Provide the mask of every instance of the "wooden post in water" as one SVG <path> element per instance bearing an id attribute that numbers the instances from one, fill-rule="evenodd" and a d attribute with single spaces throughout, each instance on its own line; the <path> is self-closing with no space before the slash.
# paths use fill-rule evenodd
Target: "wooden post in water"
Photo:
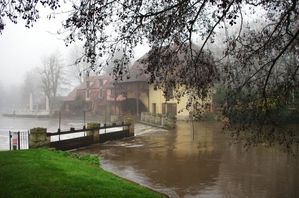
<path id="1" fill-rule="evenodd" d="M 105 104 L 105 119 L 104 117 L 105 121 L 104 126 L 106 126 L 107 120 L 107 106 Z M 106 132 L 106 127 L 105 129 L 105 134 Z M 110 112 L 111 112 L 111 111 L 110 110 Z"/>
<path id="2" fill-rule="evenodd" d="M 61 129 L 61 111 L 59 111 L 59 125 L 58 132 L 60 133 Z M 59 135 L 59 142 L 60 140 L 60 134 Z"/>
<path id="3" fill-rule="evenodd" d="M 83 114 L 84 112 L 83 116 L 84 122 L 83 128 L 85 129 L 86 127 L 85 123 L 86 125 L 86 111 L 84 109 Z M 84 136 L 86 136 L 86 132 L 84 130 Z"/>
<path id="4" fill-rule="evenodd" d="M 59 111 L 59 130 L 61 127 L 61 111 Z"/>

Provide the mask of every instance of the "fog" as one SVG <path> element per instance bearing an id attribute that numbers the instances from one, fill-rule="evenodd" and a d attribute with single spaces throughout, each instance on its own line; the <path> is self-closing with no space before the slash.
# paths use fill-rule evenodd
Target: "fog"
<path id="1" fill-rule="evenodd" d="M 40 77 L 31 75 L 40 73 L 44 66 L 44 61 L 54 54 L 58 57 L 64 71 L 64 85 L 62 90 L 58 90 L 58 96 L 66 96 L 80 83 L 76 77 L 80 74 L 73 64 L 82 51 L 82 43 L 78 42 L 72 44 L 67 47 L 65 45 L 64 38 L 67 36 L 63 34 L 57 34 L 57 32 L 63 32 L 62 27 L 62 22 L 67 18 L 66 13 L 61 12 L 67 10 L 67 5 L 63 3 L 63 7 L 56 11 L 55 18 L 50 20 L 46 17 L 51 11 L 44 9 L 40 9 L 40 19 L 30 28 L 25 27 L 24 21 L 18 19 L 18 25 L 7 20 L 5 28 L 0 37 L 0 92 L 2 96 L 0 99 L 0 112 L 2 107 L 2 111 L 11 111 L 14 109 L 28 108 L 30 92 L 36 100 L 37 97 L 40 103 L 44 103 L 46 95 L 40 89 Z M 213 51 L 216 55 L 221 56 L 223 45 L 221 41 L 224 36 L 224 31 L 220 29 L 219 35 L 214 44 L 208 43 L 206 47 Z M 132 62 L 146 53 L 149 49 L 146 43 L 134 49 L 135 54 L 134 59 L 130 61 Z M 198 35 L 194 37 L 193 42 L 200 45 L 203 42 Z M 109 35 L 113 37 L 113 32 Z M 259 17 L 256 14 L 256 19 Z"/>
<path id="2" fill-rule="evenodd" d="M 57 9 L 55 17 L 49 20 L 47 17 L 50 11 L 42 8 L 40 11 L 40 19 L 30 28 L 26 28 L 24 21 L 20 20 L 15 24 L 9 21 L 6 21 L 5 29 L 0 36 L 0 90 L 1 94 L 0 103 L 0 111 L 10 111 L 15 108 L 19 109 L 28 106 L 28 96 L 24 96 L 24 88 L 31 85 L 26 85 L 26 78 L 30 77 L 29 73 L 38 73 L 43 67 L 43 61 L 53 54 L 59 55 L 60 63 L 63 68 L 65 76 L 65 84 L 64 89 L 58 91 L 58 95 L 66 96 L 71 90 L 79 84 L 75 76 L 79 75 L 73 64 L 82 51 L 82 43 L 75 43 L 66 47 L 64 40 L 65 36 L 64 34 L 59 34 L 56 32 L 62 32 L 62 23 L 67 14 L 59 13 L 61 11 Z M 135 49 L 136 53 L 135 59 L 141 56 L 148 50 L 148 47 L 140 46 Z M 67 5 L 63 4 L 62 10 L 66 9 Z M 78 54 L 73 55 L 75 50 Z M 42 98 L 45 96 L 39 96 Z"/>
<path id="3" fill-rule="evenodd" d="M 29 29 L 25 27 L 23 21 L 21 21 L 16 25 L 7 21 L 5 29 L 0 37 L 0 70 L 1 68 L 0 78 L 1 82 L 6 85 L 19 85 L 23 82 L 24 78 L 24 74 L 32 68 L 41 66 L 41 58 L 54 51 L 59 50 L 62 55 L 65 56 L 68 50 L 65 46 L 63 42 L 55 32 L 60 28 L 61 21 L 62 20 L 58 18 L 54 20 L 48 20 L 45 16 L 41 16 L 41 19 L 35 23 L 33 27 Z"/>

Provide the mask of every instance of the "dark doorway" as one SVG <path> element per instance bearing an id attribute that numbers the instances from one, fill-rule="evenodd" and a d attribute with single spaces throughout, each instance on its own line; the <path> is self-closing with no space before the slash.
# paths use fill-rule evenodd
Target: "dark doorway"
<path id="1" fill-rule="evenodd" d="M 141 112 L 147 112 L 147 108 L 146 107 L 141 100 L 138 100 L 134 98 L 129 98 L 121 102 L 121 109 L 123 113 L 129 113 L 133 115 L 136 115 L 137 111 L 137 101 L 138 103 L 138 108 L 139 108 L 138 112 L 139 116 Z"/>

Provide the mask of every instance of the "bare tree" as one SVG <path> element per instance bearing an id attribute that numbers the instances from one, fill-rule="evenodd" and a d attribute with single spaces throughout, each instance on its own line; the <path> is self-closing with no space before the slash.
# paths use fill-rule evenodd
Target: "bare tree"
<path id="1" fill-rule="evenodd" d="M 147 70 L 154 71 L 161 76 L 165 75 L 164 69 L 160 69 L 161 64 L 154 64 L 165 55 L 167 51 L 172 51 L 172 57 L 176 56 L 189 47 L 188 59 L 186 67 L 197 70 L 209 42 L 214 42 L 221 28 L 230 29 L 239 29 L 235 33 L 221 40 L 226 43 L 223 52 L 225 56 L 231 55 L 234 65 L 251 71 L 249 75 L 243 77 L 243 82 L 238 83 L 241 88 L 256 78 L 261 78 L 263 84 L 261 88 L 264 97 L 271 95 L 269 87 L 273 73 L 281 58 L 288 53 L 293 52 L 298 56 L 298 15 L 299 9 L 297 0 L 275 0 L 271 1 L 265 0 L 191 0 L 169 1 L 152 0 L 148 1 L 134 0 L 124 0 L 120 1 L 112 0 L 99 1 L 95 0 L 82 0 L 73 2 L 73 8 L 63 26 L 69 34 L 66 38 L 67 45 L 77 40 L 83 40 L 86 58 L 91 64 L 92 70 L 104 65 L 97 62 L 98 57 L 109 57 L 118 51 L 119 46 L 124 46 L 122 60 L 115 64 L 113 71 L 116 76 L 120 76 L 128 71 L 127 67 L 133 55 L 133 48 L 146 41 L 155 51 L 155 58 L 149 59 Z M 30 27 L 40 16 L 36 5 L 40 3 L 53 9 L 58 9 L 60 0 L 42 1 L 20 1 L 1 1 L 0 6 L 0 29 L 4 29 L 4 18 L 8 18 L 15 23 L 20 15 L 26 22 L 26 26 Z M 263 13 L 263 20 L 260 24 L 261 28 L 257 29 L 250 27 L 246 29 L 246 22 L 252 21 L 253 15 Z M 203 81 L 199 79 L 208 75 L 203 70 L 195 76 L 187 78 L 193 81 L 194 89 L 201 89 Z M 177 76 L 177 84 L 192 84 L 187 82 L 185 74 Z M 201 38 L 199 49 L 193 52 L 192 44 L 196 38 Z M 231 74 L 234 69 L 219 64 L 224 71 Z M 290 76 L 297 76 L 299 70 L 297 65 Z M 235 75 L 225 75 L 229 82 L 234 81 Z M 180 46 L 174 51 L 170 48 L 174 43 Z M 168 65 L 178 65 L 174 62 L 169 62 Z M 163 79 L 156 78 L 159 83 Z M 173 57 L 173 61 L 179 60 Z M 214 63 L 221 63 L 221 60 Z M 289 79 L 294 81 L 294 77 Z"/>
<path id="2" fill-rule="evenodd" d="M 21 102 L 22 95 L 22 91 L 20 86 L 12 85 L 8 85 L 7 87 L 6 85 L 2 91 L 2 109 L 3 111 L 12 113 L 14 112 L 22 109 Z"/>
<path id="3" fill-rule="evenodd" d="M 71 49 L 69 57 L 70 62 L 69 66 L 70 66 L 68 71 L 69 73 L 69 78 L 74 78 L 70 80 L 76 81 L 74 82 L 80 84 L 84 82 L 84 78 L 89 70 L 89 66 L 86 62 L 82 60 L 84 56 L 84 52 L 83 48 L 78 45 L 76 45 Z"/>
<path id="4" fill-rule="evenodd" d="M 64 73 L 61 61 L 59 58 L 59 55 L 55 54 L 52 54 L 52 55 L 44 59 L 43 63 L 43 67 L 40 73 L 41 75 L 42 89 L 49 102 L 49 107 L 50 113 L 53 109 L 54 105 L 59 90 L 62 86 L 64 79 Z"/>
<path id="5" fill-rule="evenodd" d="M 110 75 L 116 74 L 115 73 L 115 66 L 118 65 L 121 67 L 122 66 L 124 66 L 124 64 L 130 64 L 130 61 L 132 60 L 126 60 L 124 59 L 128 56 L 124 54 L 126 53 L 126 47 L 121 45 L 120 45 L 115 49 L 115 53 L 109 54 L 108 58 L 106 60 L 104 65 L 103 66 L 102 70 L 106 73 Z M 127 74 L 129 71 L 124 67 L 122 72 L 121 70 L 121 74 Z M 122 77 L 122 75 L 119 76 Z"/>
<path id="6" fill-rule="evenodd" d="M 26 73 L 24 82 L 22 86 L 22 100 L 23 106 L 25 106 L 28 110 L 28 108 L 30 101 L 30 96 L 31 94 L 34 103 L 36 104 L 40 103 L 43 98 L 42 97 L 43 93 L 42 95 L 41 78 L 41 77 L 39 74 L 39 68 L 34 68 L 32 69 Z"/>

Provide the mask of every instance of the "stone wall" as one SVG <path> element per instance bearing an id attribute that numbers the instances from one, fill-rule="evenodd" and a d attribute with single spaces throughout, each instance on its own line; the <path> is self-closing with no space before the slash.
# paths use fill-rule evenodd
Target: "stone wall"
<path id="1" fill-rule="evenodd" d="M 47 137 L 47 129 L 45 128 L 32 128 L 34 129 L 30 129 L 29 142 L 29 148 L 36 148 L 45 147 L 49 147 L 50 143 L 50 137 Z"/>

